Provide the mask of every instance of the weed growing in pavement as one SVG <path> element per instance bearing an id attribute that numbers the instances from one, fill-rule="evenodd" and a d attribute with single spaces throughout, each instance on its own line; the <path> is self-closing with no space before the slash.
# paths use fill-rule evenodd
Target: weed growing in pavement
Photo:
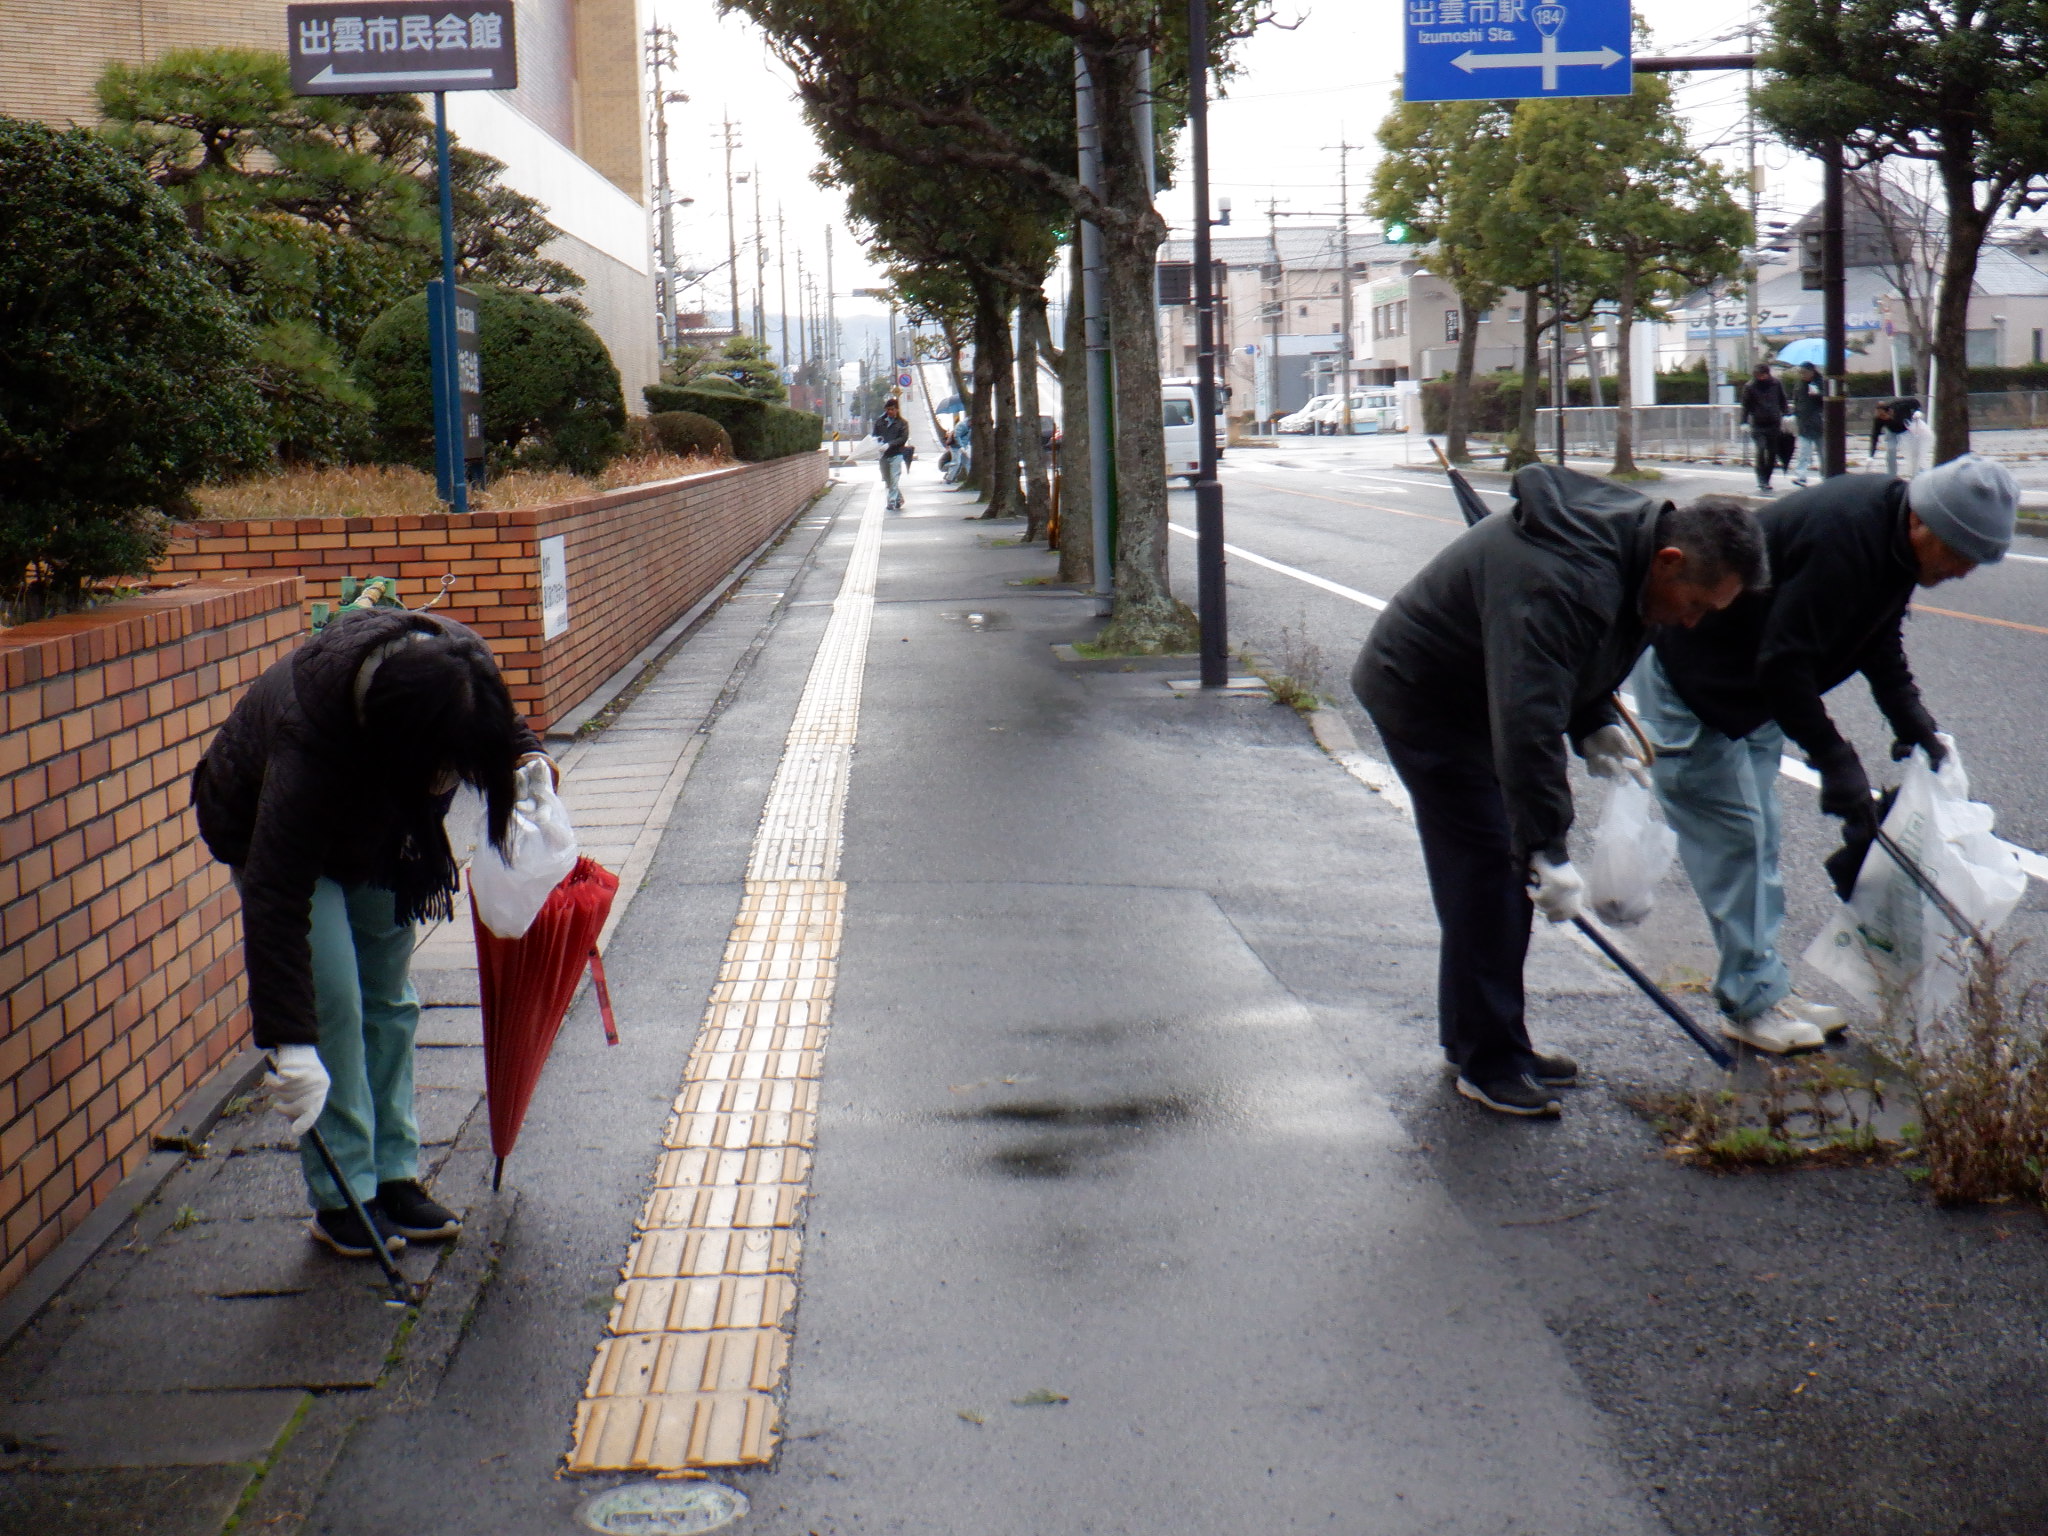
<path id="1" fill-rule="evenodd" d="M 1246 647 L 1239 652 L 1244 665 L 1268 685 L 1276 701 L 1306 715 L 1322 705 L 1328 696 L 1327 658 L 1319 645 L 1309 638 L 1305 608 L 1299 612 L 1294 625 L 1281 625 L 1276 657 L 1270 660 Z"/>
<path id="2" fill-rule="evenodd" d="M 1769 1067 L 1759 1088 L 1745 1093 L 1729 1082 L 1718 1088 L 1637 1094 L 1627 1101 L 1658 1128 L 1672 1157 L 1700 1166 L 1724 1169 L 1879 1162 L 1901 1153 L 1901 1145 L 1878 1134 L 1874 1119 L 1885 1103 L 1885 1084 L 1874 1076 L 1833 1061 L 1815 1060 Z"/>
<path id="3" fill-rule="evenodd" d="M 2048 982 L 2023 980 L 2016 971 L 2021 948 L 2002 949 L 1994 943 L 1972 957 L 1958 1000 L 1932 1024 L 1893 1031 L 1898 1053 L 1908 1068 L 1918 1112 L 1915 1140 L 1925 1158 L 1927 1190 L 1942 1203 L 1963 1203 L 2014 1198 L 2048 1202 Z"/>

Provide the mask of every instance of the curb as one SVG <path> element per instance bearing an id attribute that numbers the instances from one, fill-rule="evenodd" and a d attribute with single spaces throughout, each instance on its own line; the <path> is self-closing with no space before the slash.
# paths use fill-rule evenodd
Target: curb
<path id="1" fill-rule="evenodd" d="M 1412 818 L 1412 804 L 1406 788 L 1390 766 L 1362 750 L 1348 721 L 1334 709 L 1323 705 L 1307 712 L 1305 717 L 1317 745 L 1357 780 L 1386 800 L 1389 806 L 1404 818 Z"/>

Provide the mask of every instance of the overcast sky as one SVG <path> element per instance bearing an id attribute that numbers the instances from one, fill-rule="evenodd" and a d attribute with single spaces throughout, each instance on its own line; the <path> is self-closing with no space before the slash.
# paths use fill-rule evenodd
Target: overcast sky
<path id="1" fill-rule="evenodd" d="M 1307 212 L 1337 207 L 1339 142 L 1366 146 L 1351 157 L 1354 199 L 1370 179 L 1374 131 L 1390 105 L 1402 40 L 1397 0 L 1280 0 L 1279 13 L 1294 29 L 1264 28 L 1240 53 L 1241 70 L 1211 112 L 1213 193 L 1232 197 L 1234 224 L 1263 229 L 1266 200 Z M 721 124 L 727 115 L 740 125 L 735 172 L 759 173 L 770 260 L 771 309 L 778 289 L 773 221 L 778 204 L 785 212 L 792 309 L 799 254 L 807 270 L 823 268 L 827 226 L 834 228 L 834 275 L 842 316 L 880 312 L 880 306 L 846 296 L 876 280 L 847 230 L 840 198 L 810 180 L 819 158 L 783 70 L 748 23 L 719 16 L 714 0 L 653 0 L 655 17 L 680 35 L 680 79 L 670 84 L 693 99 L 670 110 L 671 174 L 679 193 L 697 201 L 677 214 L 678 248 L 688 263 L 702 269 L 725 260 L 727 238 Z M 1739 43 L 1755 8 L 1745 0 L 1635 0 L 1661 54 L 1725 50 Z M 1710 74 L 1686 78 L 1678 93 L 1697 142 L 1734 167 L 1744 162 L 1742 75 Z M 1759 153 L 1765 167 L 1764 217 L 1794 217 L 1818 196 L 1818 174 L 1804 158 L 1767 143 Z M 1186 226 L 1187 194 L 1172 187 L 1161 194 L 1161 209 L 1179 230 Z M 701 305 L 686 292 L 684 307 L 725 310 L 725 274 L 719 271 Z M 741 240 L 753 233 L 753 185 L 736 189 Z M 754 258 L 742 254 L 742 306 L 750 308 Z"/>

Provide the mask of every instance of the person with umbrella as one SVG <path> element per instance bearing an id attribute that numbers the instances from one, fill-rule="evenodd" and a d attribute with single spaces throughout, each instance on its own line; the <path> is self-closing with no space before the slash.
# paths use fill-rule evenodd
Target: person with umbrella
<path id="1" fill-rule="evenodd" d="M 1785 915 L 1776 780 L 1786 738 L 1800 745 L 1820 777 L 1820 807 L 1866 847 L 1877 830 L 1871 785 L 1856 751 L 1833 723 L 1822 696 L 1859 671 L 1892 730 L 1894 761 L 1923 750 L 1937 767 L 1947 754 L 1904 654 L 1903 621 L 1914 587 L 1931 587 L 2003 558 L 2015 532 L 2019 487 L 2003 466 L 1967 454 L 1906 480 L 1874 475 L 1841 475 L 1781 500 L 1759 514 L 1774 583 L 1689 629 L 1661 628 L 1632 678 L 1640 720 L 1656 751 L 1654 784 L 1720 952 L 1713 990 L 1726 1036 L 1773 1055 L 1817 1049 L 1848 1023 L 1842 1010 L 1798 998 L 1776 943 Z"/>
<path id="2" fill-rule="evenodd" d="M 194 771 L 192 793 L 202 836 L 213 855 L 230 867 L 242 899 L 245 961 L 255 1042 L 271 1053 L 274 1103 L 301 1137 L 316 1126 L 377 1231 L 366 1230 L 313 1152 L 301 1144 L 315 1240 L 350 1258 L 456 1235 L 461 1222 L 418 1182 L 419 1140 L 413 1105 L 413 1045 L 420 1007 L 408 974 L 418 921 L 451 916 L 459 869 L 442 821 L 457 786 L 471 784 L 485 796 L 487 837 L 504 849 L 521 765 L 542 755 L 538 738 L 518 713 L 487 645 L 463 625 L 423 611 L 346 608 L 316 636 L 267 670 L 236 705 Z"/>
<path id="3" fill-rule="evenodd" d="M 1768 568 L 1754 515 L 1732 498 L 1708 495 L 1681 508 L 1566 468 L 1533 464 L 1516 473 L 1512 511 L 1483 518 L 1441 551 L 1387 603 L 1353 667 L 1351 685 L 1380 732 L 1389 760 L 1409 790 L 1441 937 L 1438 996 L 1440 1041 L 1461 1095 L 1503 1115 L 1557 1115 L 1557 1089 L 1577 1081 L 1576 1063 L 1532 1046 L 1524 1019 L 1523 968 L 1535 909 L 1559 924 L 1581 915 L 1583 883 L 1565 850 L 1573 809 L 1565 746 L 1569 738 L 1597 776 L 1643 775 L 1643 762 L 1619 723 L 1613 694 L 1641 654 L 1653 625 L 1688 626 L 1765 584 Z"/>

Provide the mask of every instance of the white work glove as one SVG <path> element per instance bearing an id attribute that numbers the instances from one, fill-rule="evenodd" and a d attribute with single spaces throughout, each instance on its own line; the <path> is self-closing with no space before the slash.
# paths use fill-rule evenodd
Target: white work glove
<path id="1" fill-rule="evenodd" d="M 560 783 L 560 769 L 553 759 L 543 752 L 533 752 L 524 755 L 517 761 L 516 770 L 524 770 L 533 764 L 546 764 L 552 785 L 558 792 Z M 522 795 L 526 792 L 525 783 L 521 784 Z"/>
<path id="2" fill-rule="evenodd" d="M 1620 725 L 1611 723 L 1596 730 L 1579 745 L 1589 773 L 1596 778 L 1619 779 L 1626 775 L 1646 789 L 1652 785 L 1651 775 L 1641 756 L 1639 746 Z"/>
<path id="3" fill-rule="evenodd" d="M 330 1077 L 314 1046 L 299 1044 L 274 1047 L 271 1052 L 272 1070 L 262 1081 L 272 1094 L 272 1107 L 287 1118 L 295 1135 L 302 1135 L 313 1126 L 324 1108 L 330 1088 Z"/>
<path id="4" fill-rule="evenodd" d="M 1539 853 L 1532 856 L 1529 869 L 1529 883 L 1533 904 L 1553 924 L 1568 922 L 1584 913 L 1584 881 L 1569 861 L 1553 864 L 1546 855 Z"/>

